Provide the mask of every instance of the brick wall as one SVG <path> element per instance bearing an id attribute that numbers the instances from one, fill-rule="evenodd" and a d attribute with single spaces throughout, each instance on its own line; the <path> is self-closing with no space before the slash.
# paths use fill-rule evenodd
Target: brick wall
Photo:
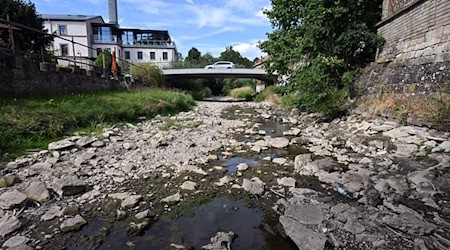
<path id="1" fill-rule="evenodd" d="M 435 62 L 450 62 L 450 0 L 385 0 L 383 7 L 383 19 L 379 25 L 378 33 L 385 38 L 386 42 L 385 46 L 379 52 L 377 59 L 378 62 L 388 62 L 405 63 L 417 65 Z"/>

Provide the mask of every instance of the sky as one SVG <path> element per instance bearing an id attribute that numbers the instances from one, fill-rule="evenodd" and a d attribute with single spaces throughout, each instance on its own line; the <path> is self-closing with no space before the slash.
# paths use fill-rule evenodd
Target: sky
<path id="1" fill-rule="evenodd" d="M 258 42 L 266 39 L 266 34 L 272 30 L 270 23 L 262 10 L 270 7 L 270 0 L 118 0 L 118 7 L 119 23 L 121 27 L 129 27 L 145 29 L 155 29 L 168 30 L 179 51 L 185 57 L 190 48 L 195 47 L 203 53 L 209 52 L 218 57 L 227 46 L 232 46 L 244 56 L 252 60 L 256 57 L 260 57 L 262 52 L 257 46 Z M 101 15 L 105 21 L 109 20 L 107 5 L 108 0 L 32 0 L 40 14 L 68 14 Z"/>

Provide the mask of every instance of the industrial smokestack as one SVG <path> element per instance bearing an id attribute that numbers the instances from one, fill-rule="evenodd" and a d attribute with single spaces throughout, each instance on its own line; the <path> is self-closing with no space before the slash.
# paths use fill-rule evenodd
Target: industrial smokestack
<path id="1" fill-rule="evenodd" d="M 117 0 L 108 0 L 108 4 L 109 18 L 109 23 L 118 24 L 118 15 L 117 4 Z"/>

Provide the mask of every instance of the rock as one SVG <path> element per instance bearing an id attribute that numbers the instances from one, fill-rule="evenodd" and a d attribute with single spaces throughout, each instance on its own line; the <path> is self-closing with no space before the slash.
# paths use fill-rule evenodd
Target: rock
<path id="1" fill-rule="evenodd" d="M 196 185 L 198 185 L 194 182 L 190 181 L 185 181 L 180 187 L 181 189 L 186 190 L 194 191 L 196 189 Z"/>
<path id="2" fill-rule="evenodd" d="M 96 141 L 92 143 L 91 146 L 95 148 L 99 148 L 105 146 L 105 143 L 102 141 Z"/>
<path id="3" fill-rule="evenodd" d="M 50 195 L 48 190 L 44 183 L 40 181 L 32 181 L 24 191 L 28 198 L 39 202 L 46 202 L 50 199 Z"/>
<path id="4" fill-rule="evenodd" d="M 432 149 L 432 151 L 433 153 L 438 152 L 444 152 L 446 153 L 450 152 L 450 141 L 445 141 L 443 142 L 438 146 Z"/>
<path id="5" fill-rule="evenodd" d="M 251 151 L 258 153 L 260 153 L 262 150 L 261 146 L 255 145 L 251 148 Z"/>
<path id="6" fill-rule="evenodd" d="M 379 132 L 383 132 L 388 131 L 394 129 L 394 126 L 389 124 L 390 125 L 382 124 L 384 125 L 376 126 L 372 126 L 370 129 L 373 131 Z"/>
<path id="7" fill-rule="evenodd" d="M 176 203 L 180 201 L 182 197 L 180 193 L 181 192 L 179 192 L 175 194 L 162 199 L 161 200 L 162 203 Z"/>
<path id="8" fill-rule="evenodd" d="M 64 213 L 64 210 L 59 206 L 52 206 L 45 214 L 41 216 L 41 220 L 44 221 L 48 221 L 53 219 L 57 217 L 61 217 Z"/>
<path id="9" fill-rule="evenodd" d="M 323 235 L 319 233 L 315 232 L 304 225 L 300 223 L 296 220 L 287 216 L 282 215 L 284 216 L 280 216 L 280 222 L 282 225 L 287 236 L 289 236 L 297 246 L 300 250 L 320 250 L 324 249 L 327 238 Z"/>
<path id="10" fill-rule="evenodd" d="M 253 194 L 259 195 L 263 193 L 264 191 L 264 182 L 263 182 L 257 177 L 253 177 L 251 180 L 245 179 L 243 181 L 242 187 L 244 190 Z"/>
<path id="11" fill-rule="evenodd" d="M 409 136 L 409 133 L 406 132 L 404 128 L 405 127 L 399 127 L 386 132 L 383 132 L 383 135 L 389 137 L 396 139 Z"/>
<path id="12" fill-rule="evenodd" d="M 132 195 L 128 196 L 124 199 L 123 200 L 121 204 L 121 208 L 133 208 L 138 204 L 142 197 L 141 195 Z"/>
<path id="13" fill-rule="evenodd" d="M 369 158 L 366 157 L 362 158 L 359 162 L 359 164 L 369 164 L 374 162 Z"/>
<path id="14" fill-rule="evenodd" d="M 145 219 L 140 223 L 131 222 L 127 230 L 127 234 L 131 236 L 139 236 L 143 235 L 144 231 L 148 228 L 149 224 L 149 219 Z"/>
<path id="15" fill-rule="evenodd" d="M 16 235 L 11 237 L 3 243 L 2 247 L 6 248 L 10 248 L 22 245 L 22 244 L 26 244 L 31 240 L 27 237 L 19 235 Z"/>
<path id="16" fill-rule="evenodd" d="M 289 204 L 285 211 L 284 216 L 288 217 L 293 219 L 299 223 L 306 225 L 317 225 L 321 223 L 324 219 L 324 216 L 321 208 L 317 205 L 305 204 L 297 205 L 299 204 Z"/>
<path id="17" fill-rule="evenodd" d="M 353 218 L 350 216 L 347 221 L 345 225 L 344 226 L 344 230 L 345 230 L 354 234 L 359 234 L 364 232 L 365 231 L 365 227 L 358 222 Z"/>
<path id="18" fill-rule="evenodd" d="M 190 165 L 184 165 L 186 166 L 182 166 L 180 169 L 181 172 L 185 172 L 184 171 L 196 173 L 202 175 L 207 175 L 207 172 L 200 168 L 196 166 Z"/>
<path id="19" fill-rule="evenodd" d="M 433 148 L 437 147 L 437 142 L 432 140 L 428 141 L 426 141 L 423 145 L 428 148 Z"/>
<path id="20" fill-rule="evenodd" d="M 301 155 L 297 155 L 294 160 L 295 164 L 295 170 L 298 171 L 299 171 L 305 166 L 311 162 L 312 162 L 312 154 L 299 154 Z"/>
<path id="21" fill-rule="evenodd" d="M 323 159 L 316 160 L 312 162 L 311 162 L 299 170 L 299 173 L 305 175 L 317 175 L 322 171 L 330 173 L 333 172 L 342 171 L 342 167 L 335 161 L 331 158 L 325 158 Z"/>
<path id="22" fill-rule="evenodd" d="M 244 163 L 241 163 L 237 165 L 237 170 L 240 171 L 244 171 L 248 169 L 249 168 L 248 164 Z"/>
<path id="23" fill-rule="evenodd" d="M 260 135 L 266 135 L 266 131 L 264 130 L 259 130 L 258 133 Z"/>
<path id="24" fill-rule="evenodd" d="M 280 148 L 279 149 L 287 147 L 289 144 L 289 139 L 282 137 L 273 138 L 267 137 L 265 139 L 270 147 L 276 148 Z"/>
<path id="25" fill-rule="evenodd" d="M 376 189 L 372 188 L 369 188 L 365 193 L 366 200 L 367 204 L 372 206 L 377 207 L 377 206 L 382 204 L 383 203 L 383 199 L 382 199 L 380 194 Z"/>
<path id="26" fill-rule="evenodd" d="M 18 180 L 17 176 L 10 174 L 8 174 L 0 178 L 0 188 L 3 188 L 13 186 L 16 182 L 17 184 Z"/>
<path id="27" fill-rule="evenodd" d="M 60 226 L 60 228 L 63 233 L 71 231 L 76 231 L 82 228 L 87 222 L 82 216 L 78 215 L 77 214 L 74 218 L 70 218 L 64 221 Z"/>
<path id="28" fill-rule="evenodd" d="M 219 178 L 219 182 L 215 182 L 214 184 L 220 187 L 225 185 L 226 184 L 227 184 L 232 181 L 233 181 L 233 178 L 227 175 L 226 175 L 220 179 Z"/>
<path id="29" fill-rule="evenodd" d="M 143 211 L 139 213 L 138 212 L 135 216 L 136 219 L 141 220 L 149 217 L 150 215 L 150 210 L 147 210 Z"/>
<path id="30" fill-rule="evenodd" d="M 27 196 L 19 191 L 14 189 L 15 190 L 5 192 L 1 195 L 0 196 L 0 208 L 7 210 L 24 206 L 27 200 Z"/>
<path id="31" fill-rule="evenodd" d="M 52 188 L 58 195 L 63 196 L 69 196 L 79 194 L 84 192 L 87 191 L 87 185 L 77 177 L 73 175 L 69 175 L 71 176 L 66 176 L 59 179 L 56 179 L 52 185 Z"/>
<path id="32" fill-rule="evenodd" d="M 75 146 L 75 143 L 72 142 L 67 140 L 63 140 L 55 142 L 49 144 L 48 146 L 48 150 L 52 151 L 53 150 L 57 151 L 67 149 L 72 147 Z"/>
<path id="33" fill-rule="evenodd" d="M 286 186 L 291 187 L 295 187 L 296 181 L 294 178 L 288 177 L 284 177 L 282 178 L 278 178 L 277 181 L 278 185 Z"/>
<path id="34" fill-rule="evenodd" d="M 287 159 L 283 158 L 276 158 L 272 160 L 272 162 L 280 165 L 284 165 L 287 161 Z"/>
<path id="35" fill-rule="evenodd" d="M 130 196 L 131 194 L 124 192 L 122 193 L 116 193 L 108 194 L 108 197 L 114 199 L 123 200 Z"/>
<path id="36" fill-rule="evenodd" d="M 9 234 L 17 230 L 21 227 L 22 224 L 19 219 L 15 216 L 9 214 L 5 214 L 4 216 L 0 218 L 0 236 L 4 237 Z"/>
<path id="37" fill-rule="evenodd" d="M 87 147 L 97 140 L 95 137 L 83 137 L 78 140 L 77 140 L 75 144 L 80 147 Z"/>
<path id="38" fill-rule="evenodd" d="M 412 156 L 417 152 L 418 148 L 418 146 L 413 144 L 397 143 L 393 144 L 395 145 L 397 149 L 395 153 L 396 156 L 399 157 L 408 157 Z"/>
<path id="39" fill-rule="evenodd" d="M 213 250 L 231 250 L 231 244 L 233 241 L 236 235 L 232 232 L 231 231 L 227 233 L 223 232 L 218 232 L 215 236 L 210 239 L 210 244 L 203 246 L 202 245 L 202 249 Z"/>
<path id="40" fill-rule="evenodd" d="M 134 146 L 132 143 L 125 143 L 124 142 L 123 147 L 125 150 L 129 150 L 135 147 Z"/>
<path id="41" fill-rule="evenodd" d="M 418 217 L 420 215 L 407 212 L 403 212 L 398 216 L 388 216 L 383 218 L 384 223 L 391 227 L 396 228 L 408 234 L 419 235 L 427 235 L 432 233 L 436 229 L 435 225 L 429 223 L 422 218 Z"/>

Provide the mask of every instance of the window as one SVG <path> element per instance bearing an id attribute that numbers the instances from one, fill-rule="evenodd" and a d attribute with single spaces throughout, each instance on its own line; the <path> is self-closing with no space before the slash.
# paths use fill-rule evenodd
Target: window
<path id="1" fill-rule="evenodd" d="M 143 59 L 143 53 L 141 52 L 137 52 L 137 57 L 140 61 L 141 60 Z"/>
<path id="2" fill-rule="evenodd" d="M 156 55 L 155 52 L 150 52 L 150 60 L 155 60 L 156 59 Z"/>
<path id="3" fill-rule="evenodd" d="M 125 59 L 129 60 L 130 58 L 130 52 L 129 51 L 125 51 Z"/>
<path id="4" fill-rule="evenodd" d="M 168 60 L 168 52 L 163 52 L 163 60 Z"/>
<path id="5" fill-rule="evenodd" d="M 96 50 L 97 52 L 97 56 L 98 56 L 102 53 L 102 49 L 101 48 L 97 48 Z"/>
<path id="6" fill-rule="evenodd" d="M 65 35 L 69 34 L 67 32 L 67 26 L 65 25 L 59 25 L 59 34 L 61 35 Z"/>
<path id="7" fill-rule="evenodd" d="M 61 49 L 61 56 L 68 56 L 68 44 L 62 44 L 60 45 Z"/>

